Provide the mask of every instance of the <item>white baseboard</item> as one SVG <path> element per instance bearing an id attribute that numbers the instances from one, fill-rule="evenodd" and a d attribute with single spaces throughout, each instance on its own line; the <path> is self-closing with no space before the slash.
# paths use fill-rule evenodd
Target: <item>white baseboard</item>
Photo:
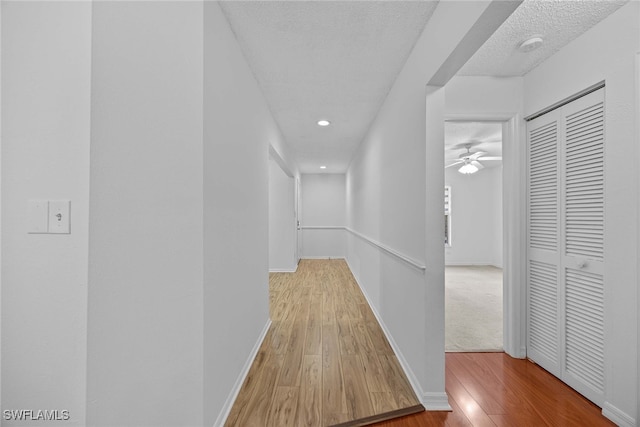
<path id="1" fill-rule="evenodd" d="M 527 351 L 525 346 L 522 346 L 520 349 L 519 354 L 515 355 L 511 355 L 512 357 L 521 359 L 525 359 L 527 356 Z"/>
<path id="2" fill-rule="evenodd" d="M 230 393 L 213 426 L 216 427 L 222 427 L 226 421 L 229 415 L 233 405 L 247 376 L 255 358 L 262 344 L 271 325 L 271 319 L 269 319 L 262 331 L 247 360 Z"/>
<path id="3" fill-rule="evenodd" d="M 636 427 L 636 420 L 632 417 L 627 414 L 614 406 L 608 402 L 605 402 L 602 411 L 602 415 L 621 427 Z"/>
<path id="4" fill-rule="evenodd" d="M 298 265 L 297 263 L 293 268 L 279 268 L 269 269 L 269 272 L 272 273 L 294 273 L 297 271 Z"/>
<path id="5" fill-rule="evenodd" d="M 422 403 L 426 410 L 431 411 L 452 411 L 450 404 L 449 406 L 448 396 L 445 391 L 441 393 L 422 393 Z"/>
<path id="6" fill-rule="evenodd" d="M 304 256 L 300 259 L 307 259 L 311 260 L 318 259 L 345 259 L 345 256 L 343 255 L 339 255 L 337 256 Z"/>
<path id="7" fill-rule="evenodd" d="M 503 268 L 500 266 L 495 265 L 495 263 L 491 262 L 445 262 L 445 267 L 450 266 L 492 266 L 498 268 Z"/>
<path id="8" fill-rule="evenodd" d="M 406 360 L 402 352 L 396 343 L 381 317 L 372 303 L 365 289 L 361 284 L 359 279 L 350 264 L 348 259 L 346 259 L 347 264 L 366 300 L 395 354 L 416 395 L 420 400 L 426 410 L 433 411 L 450 411 L 453 409 L 449 406 L 447 392 L 438 393 L 424 392 L 416 376 Z"/>

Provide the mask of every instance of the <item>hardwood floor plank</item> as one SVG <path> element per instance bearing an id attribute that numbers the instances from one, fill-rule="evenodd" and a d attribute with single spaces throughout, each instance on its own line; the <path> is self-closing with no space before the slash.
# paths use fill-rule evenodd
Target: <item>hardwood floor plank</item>
<path id="1" fill-rule="evenodd" d="M 446 353 L 446 387 L 452 412 L 424 412 L 378 424 L 375 426 L 394 427 L 443 426 L 458 427 L 484 425 L 490 422 L 498 426 L 518 427 L 523 426 L 542 427 L 546 426 L 557 427 L 613 426 L 614 424 L 603 417 L 599 408 L 589 402 L 569 387 L 536 365 L 526 360 L 514 359 L 503 353 Z M 506 397 L 493 392 L 486 399 L 496 398 L 507 414 L 486 414 L 483 409 L 465 389 L 469 384 L 466 380 L 475 378 L 473 384 L 482 379 L 492 377 L 490 381 L 506 393 Z M 539 394 L 545 394 L 547 398 L 542 398 Z M 464 415 L 469 414 L 471 421 Z M 493 387 L 486 386 L 487 391 Z M 496 381 L 503 385 L 497 386 Z"/>
<path id="2" fill-rule="evenodd" d="M 251 399 L 254 390 L 256 386 L 256 377 L 262 375 L 262 370 L 267 360 L 268 353 L 264 351 L 259 351 L 255 358 L 233 406 L 226 420 L 225 426 L 236 426 L 244 408 Z"/>
<path id="3" fill-rule="evenodd" d="M 367 329 L 365 322 L 363 318 L 350 319 L 352 331 L 356 340 L 359 350 L 361 354 L 368 353 L 375 353 L 375 349 L 372 342 Z"/>
<path id="4" fill-rule="evenodd" d="M 384 413 L 393 411 L 397 408 L 397 404 L 394 397 L 392 393 L 388 392 L 370 392 L 370 398 L 373 408 L 373 413 Z"/>
<path id="5" fill-rule="evenodd" d="M 395 355 L 382 354 L 378 356 L 384 377 L 386 379 L 388 386 L 396 401 L 399 407 L 408 407 L 416 405 L 420 403 L 416 397 L 410 384 L 406 378 L 398 361 Z"/>
<path id="6" fill-rule="evenodd" d="M 340 260 L 302 260 L 296 273 L 270 273 L 270 309 L 272 324 L 226 421 L 225 426 L 249 427 L 280 426 L 326 426 L 344 423 L 364 424 L 370 414 L 385 416 L 393 406 L 397 409 L 408 408 L 419 403 L 391 348 L 344 261 Z M 424 412 L 377 424 L 389 427 L 419 427 L 440 426 L 459 427 L 493 425 L 502 426 L 613 426 L 601 414 L 601 410 L 538 366 L 525 360 L 513 359 L 502 353 L 447 353 L 446 358 L 446 386 L 453 412 Z"/>
<path id="7" fill-rule="evenodd" d="M 458 358 L 452 358 L 448 360 L 448 366 L 451 372 L 455 370 L 455 375 L 461 383 L 463 383 L 466 390 L 481 407 L 486 414 L 505 414 L 506 412 L 502 405 L 505 404 L 504 400 L 507 395 L 501 382 L 491 373 L 482 369 L 472 361 L 467 361 L 464 363 Z"/>
<path id="8" fill-rule="evenodd" d="M 322 355 L 322 303 L 321 298 L 312 298 L 312 303 L 310 304 L 306 335 L 305 345 L 303 354 L 308 355 Z"/>
<path id="9" fill-rule="evenodd" d="M 364 323 L 367 329 L 368 334 L 376 352 L 380 354 L 393 355 L 393 351 L 386 338 L 373 313 L 369 307 L 364 305 L 359 305 L 361 313 L 364 317 Z"/>
<path id="10" fill-rule="evenodd" d="M 520 413 L 511 413 L 507 414 L 490 415 L 490 417 L 497 427 L 507 427 L 520 426 L 527 427 L 550 426 L 545 421 L 536 414 L 526 413 L 528 414 Z"/>
<path id="11" fill-rule="evenodd" d="M 295 426 L 320 426 L 322 422 L 322 357 L 318 355 L 308 355 L 303 358 L 302 380 L 298 402 L 296 421 Z"/>
<path id="12" fill-rule="evenodd" d="M 326 324 L 335 324 L 337 320 L 336 319 L 336 315 L 335 310 L 334 301 L 329 292 L 325 292 L 323 295 L 323 303 L 322 301 L 323 306 L 322 321 L 323 325 Z"/>
<path id="13" fill-rule="evenodd" d="M 340 350 L 341 354 L 346 355 L 354 355 L 359 353 L 357 344 L 354 336 L 351 329 L 351 325 L 349 319 L 339 318 L 337 321 L 339 342 L 340 346 Z"/>
<path id="14" fill-rule="evenodd" d="M 332 426 L 330 427 L 359 427 L 372 425 L 374 423 L 383 422 L 387 420 L 393 419 L 420 412 L 424 412 L 424 408 L 421 404 L 416 406 L 392 411 L 374 415 L 356 420 L 346 422 Z"/>
<path id="15" fill-rule="evenodd" d="M 473 426 L 485 427 L 494 427 L 495 423 L 491 419 L 484 411 L 480 405 L 469 393 L 464 386 L 459 380 L 456 375 L 451 369 L 446 369 L 446 388 L 449 394 L 450 398 L 454 400 L 456 404 L 462 411 Z"/>
<path id="16" fill-rule="evenodd" d="M 334 303 L 336 319 L 339 321 L 343 321 L 348 322 L 350 317 L 348 313 L 349 309 L 345 300 L 345 295 L 343 294 L 338 297 L 337 294 L 334 298 Z"/>
<path id="17" fill-rule="evenodd" d="M 237 411 L 237 415 L 228 417 L 225 426 L 235 426 L 240 427 L 248 426 L 252 427 L 264 426 L 271 404 L 275 388 L 278 375 L 282 366 L 283 356 L 270 353 L 266 353 L 262 356 L 262 360 L 259 364 L 252 379 L 247 378 L 249 392 L 247 397 L 240 397 L 242 390 L 238 397 L 241 401 L 236 400 L 231 412 Z"/>
<path id="18" fill-rule="evenodd" d="M 441 427 L 446 425 L 447 419 L 449 412 L 429 412 L 423 411 L 423 412 L 392 419 L 382 422 L 374 424 L 377 427 Z M 465 427 L 470 426 L 470 424 L 453 424 L 452 427 Z"/>
<path id="19" fill-rule="evenodd" d="M 226 422 L 226 426 L 327 426 L 378 415 L 385 416 L 396 411 L 410 408 L 417 400 L 384 335 L 347 265 L 344 260 L 301 260 L 296 273 L 271 273 L 269 277 L 271 326 Z M 380 361 L 379 355 L 385 355 L 384 363 Z"/>
<path id="20" fill-rule="evenodd" d="M 271 427 L 294 427 L 298 426 L 296 416 L 296 411 L 298 407 L 299 387 L 291 387 L 279 386 L 276 389 L 271 406 L 266 418 L 266 426 Z"/>
<path id="21" fill-rule="evenodd" d="M 512 413 L 517 413 L 523 419 L 535 419 L 544 424 L 531 403 L 520 393 L 515 392 L 511 385 L 506 385 L 504 378 L 504 373 L 501 369 L 495 370 L 490 369 L 485 362 L 488 356 L 482 358 L 470 357 L 466 354 L 452 354 L 447 355 L 447 366 L 455 371 L 459 379 L 463 377 L 462 381 L 473 396 L 477 399 L 488 414 L 493 415 Z M 499 419 L 499 417 L 492 417 L 492 419 Z"/>
<path id="22" fill-rule="evenodd" d="M 388 381 L 386 380 L 384 372 L 378 356 L 375 352 L 370 352 L 362 351 L 360 354 L 364 370 L 368 390 L 373 393 L 391 393 L 391 389 Z M 400 407 L 395 405 L 395 408 Z M 395 398 L 393 402 L 396 402 Z M 393 404 L 397 405 L 397 403 Z"/>
<path id="23" fill-rule="evenodd" d="M 323 327 L 323 353 L 322 358 L 323 380 L 322 389 L 323 395 L 322 408 L 324 424 L 329 425 L 344 421 L 347 414 L 346 399 L 345 395 L 338 338 L 337 325 L 325 324 Z"/>
<path id="24" fill-rule="evenodd" d="M 454 399 L 450 398 L 449 403 L 452 409 L 452 412 L 441 412 L 442 414 L 446 414 L 444 418 L 444 425 L 448 427 L 469 427 L 473 426 L 462 410 Z"/>
<path id="25" fill-rule="evenodd" d="M 370 399 L 369 391 L 367 387 L 365 378 L 364 371 L 360 357 L 356 355 L 342 355 L 342 360 L 345 394 L 346 398 L 347 412 L 352 419 L 364 418 L 374 414 L 373 406 Z"/>
<path id="26" fill-rule="evenodd" d="M 600 409 L 578 394 L 549 373 L 538 366 L 528 361 L 511 358 L 503 353 L 499 353 L 493 358 L 485 358 L 479 362 L 495 372 L 501 372 L 505 388 L 518 391 L 517 393 L 523 395 L 530 406 L 547 425 L 581 425 L 608 426 L 613 425 L 600 417 Z"/>
<path id="27" fill-rule="evenodd" d="M 285 354 L 287 348 L 287 344 L 291 333 L 291 327 L 279 321 L 273 322 L 264 340 L 262 345 L 264 349 L 274 352 L 276 354 Z"/>
<path id="28" fill-rule="evenodd" d="M 307 329 L 309 306 L 308 302 L 299 307 L 298 317 L 294 322 L 288 342 L 283 365 L 278 384 L 282 386 L 299 386 L 302 366 L 302 359 Z"/>

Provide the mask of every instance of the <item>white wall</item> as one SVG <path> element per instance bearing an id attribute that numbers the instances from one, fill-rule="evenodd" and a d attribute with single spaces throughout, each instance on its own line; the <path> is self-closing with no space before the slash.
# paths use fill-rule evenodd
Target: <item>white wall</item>
<path id="1" fill-rule="evenodd" d="M 97 2 L 93 6 L 91 189 L 89 264 L 87 418 L 89 425 L 201 425 L 203 421 L 203 196 L 203 35 L 202 2 Z"/>
<path id="2" fill-rule="evenodd" d="M 2 100 L 2 55 L 0 54 L 0 193 L 1 195 L 2 183 Z M 2 342 L 2 275 L 0 271 L 0 343 Z M 2 409 L 2 354 L 1 343 L 0 346 L 0 409 Z M 2 2 L 0 2 L 0 52 L 2 51 Z M 2 198 L 0 195 L 0 240 L 1 242 L 2 207 Z M 2 246 L 0 242 L 0 270 L 2 265 Z"/>
<path id="3" fill-rule="evenodd" d="M 196 425 L 222 423 L 268 322 L 268 142 L 289 162 L 292 158 L 217 3 L 194 2 L 99 2 L 2 2 L 2 10 L 2 329 L 2 409 L 68 409 L 70 420 L 55 425 Z M 27 199 L 71 199 L 71 235 L 27 235 L 25 216 Z"/>
<path id="4" fill-rule="evenodd" d="M 497 13 L 483 16 L 487 2 L 440 2 L 389 93 L 366 137 L 353 158 L 347 174 L 347 226 L 411 258 L 425 262 L 426 270 L 422 271 L 376 248 L 359 237 L 349 234 L 347 238 L 347 260 L 355 276 L 385 328 L 421 400 L 429 409 L 444 408 L 448 406 L 444 386 L 444 262 L 442 216 L 443 163 L 444 94 L 436 89 L 427 89 L 426 85 L 436 73 L 446 81 L 449 70 L 439 69 L 442 64 L 456 66 L 458 60 L 469 57 L 477 47 L 506 17 Z M 438 116 L 437 120 L 426 120 L 428 110 Z M 504 3 L 496 4 L 496 8 L 511 7 Z M 492 29 L 485 35 L 479 27 Z M 474 37 L 465 37 L 471 28 Z M 431 41 L 436 38 L 442 42 L 435 45 Z"/>
<path id="5" fill-rule="evenodd" d="M 205 425 L 221 422 L 243 380 L 242 375 L 252 362 L 252 355 L 269 320 L 268 271 L 269 244 L 268 239 L 269 145 L 284 147 L 285 144 L 257 83 L 242 54 L 232 32 L 217 3 L 206 1 L 204 6 L 205 30 L 205 97 L 204 101 L 205 207 L 205 255 L 204 379 Z"/>
<path id="6" fill-rule="evenodd" d="M 503 269 L 503 242 L 504 238 L 503 207 L 503 167 L 501 166 L 490 171 L 492 181 L 489 186 L 494 189 L 492 203 L 493 207 L 492 224 L 493 232 L 492 236 L 493 260 L 492 265 Z"/>
<path id="7" fill-rule="evenodd" d="M 85 425 L 86 375 L 89 174 L 91 31 L 91 2 L 2 2 L 2 107 L 2 189 L 2 298 L 2 383 L 2 409 L 48 409 L 69 410 L 69 421 L 35 422 L 39 425 Z M 71 199 L 71 235 L 27 234 L 26 212 L 28 199 Z M 2 425 L 33 425 L 34 421 L 18 422 L 6 421 L 3 416 Z"/>
<path id="8" fill-rule="evenodd" d="M 297 266 L 296 251 L 296 234 L 295 197 L 294 178 L 287 175 L 275 160 L 270 159 L 269 164 L 269 271 L 295 271 Z"/>
<path id="9" fill-rule="evenodd" d="M 503 121 L 499 117 L 521 113 L 523 108 L 523 77 L 459 76 L 455 76 L 446 84 L 446 114 L 448 118 L 482 118 Z"/>
<path id="10" fill-rule="evenodd" d="M 600 81 L 605 80 L 606 145 L 605 150 L 605 271 L 606 385 L 604 413 L 624 426 L 637 417 L 637 314 L 637 291 L 638 275 L 636 262 L 638 250 L 636 237 L 638 230 L 637 216 L 638 192 L 637 168 L 624 166 L 636 158 L 639 149 L 635 131 L 639 118 L 635 103 L 636 84 L 635 69 L 635 54 L 640 48 L 640 3 L 631 1 L 540 65 L 524 77 L 525 113 L 531 114 Z"/>
<path id="11" fill-rule="evenodd" d="M 345 258 L 346 240 L 344 227 L 346 223 L 346 182 L 344 174 L 301 174 L 301 192 L 302 258 Z M 321 228 L 323 227 L 337 227 L 335 228 Z"/>
<path id="12" fill-rule="evenodd" d="M 445 185 L 451 186 L 451 246 L 445 248 L 445 265 L 494 265 L 498 267 L 502 267 L 502 166 L 486 168 L 470 175 L 462 175 L 455 167 L 445 169 Z"/>

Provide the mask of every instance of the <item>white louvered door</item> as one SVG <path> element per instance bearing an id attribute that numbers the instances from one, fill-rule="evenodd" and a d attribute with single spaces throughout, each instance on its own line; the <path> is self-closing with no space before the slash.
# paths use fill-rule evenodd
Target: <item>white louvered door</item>
<path id="1" fill-rule="evenodd" d="M 604 88 L 577 100 L 564 107 L 565 123 L 565 134 L 563 150 L 564 176 L 564 234 L 562 267 L 565 291 L 565 355 L 563 380 L 594 402 L 602 406 L 604 398 L 604 284 L 603 276 L 604 244 Z"/>
<path id="2" fill-rule="evenodd" d="M 561 376 L 560 353 L 560 334 L 559 330 L 561 309 L 558 288 L 559 266 L 560 198 L 559 153 L 560 113 L 557 109 L 528 123 L 529 175 L 528 210 L 529 214 L 528 283 L 528 356 L 556 376 Z"/>
<path id="3" fill-rule="evenodd" d="M 528 311 L 529 337 L 528 349 L 529 357 L 597 404 L 603 405 L 605 380 L 604 363 L 604 169 L 604 88 L 528 122 L 529 164 L 529 191 L 528 204 L 529 220 Z"/>

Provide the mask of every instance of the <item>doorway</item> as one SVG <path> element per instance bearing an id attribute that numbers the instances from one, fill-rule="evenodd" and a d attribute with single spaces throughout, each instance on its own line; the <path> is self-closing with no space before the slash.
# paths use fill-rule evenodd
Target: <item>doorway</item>
<path id="1" fill-rule="evenodd" d="M 297 218 L 295 186 L 295 178 L 275 151 L 270 148 L 269 163 L 269 180 L 268 189 L 269 209 L 268 213 L 269 237 L 269 272 L 294 272 L 297 267 L 297 229 L 296 224 Z"/>
<path id="2" fill-rule="evenodd" d="M 503 298 L 503 229 L 502 139 L 503 121 L 449 120 L 445 122 L 445 219 L 445 351 L 503 351 Z"/>

